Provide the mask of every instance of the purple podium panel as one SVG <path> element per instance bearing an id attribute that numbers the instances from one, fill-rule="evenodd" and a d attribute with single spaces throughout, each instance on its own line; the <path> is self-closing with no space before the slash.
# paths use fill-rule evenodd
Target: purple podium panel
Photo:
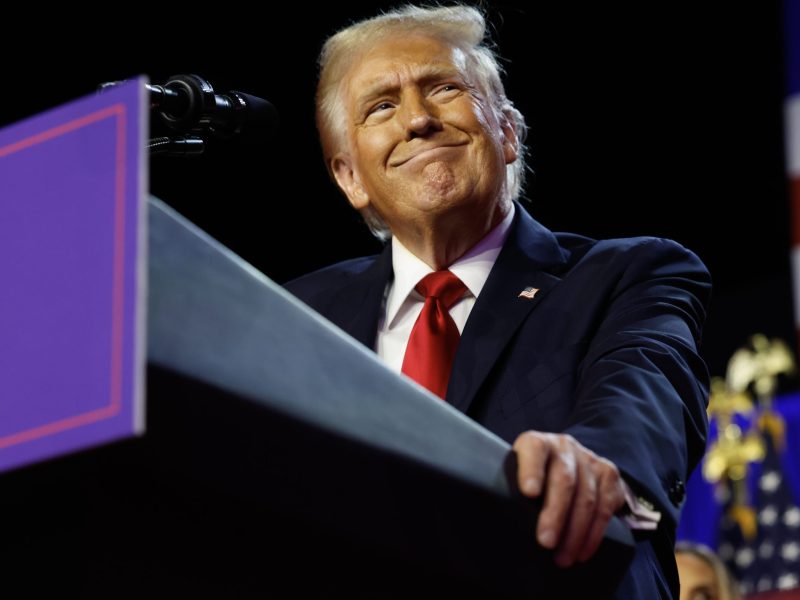
<path id="1" fill-rule="evenodd" d="M 144 78 L 138 78 L 97 95 L 80 99 L 0 130 L 0 472 L 42 460 L 144 432 L 144 376 L 146 277 L 146 230 L 147 163 L 145 149 L 149 111 Z"/>

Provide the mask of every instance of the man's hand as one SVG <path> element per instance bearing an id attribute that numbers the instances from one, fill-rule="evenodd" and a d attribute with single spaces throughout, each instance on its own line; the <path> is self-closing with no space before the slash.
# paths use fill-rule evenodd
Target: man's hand
<path id="1" fill-rule="evenodd" d="M 623 482 L 615 465 L 584 447 L 569 435 L 527 431 L 518 436 L 513 446 L 518 458 L 518 485 L 523 494 L 532 498 L 545 496 L 537 527 L 537 537 L 539 544 L 548 549 L 555 549 L 555 563 L 562 567 L 570 566 L 576 561 L 584 561 L 591 557 L 598 548 L 609 520 L 625 502 Z"/>

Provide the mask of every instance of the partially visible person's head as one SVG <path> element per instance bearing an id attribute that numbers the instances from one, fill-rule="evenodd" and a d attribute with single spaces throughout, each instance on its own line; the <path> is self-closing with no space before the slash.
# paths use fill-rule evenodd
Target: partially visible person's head
<path id="1" fill-rule="evenodd" d="M 393 216 L 384 195 L 387 189 L 421 195 L 434 188 L 436 193 L 457 194 L 449 188 L 462 186 L 460 193 L 475 188 L 475 194 L 499 192 L 505 203 L 519 196 L 525 171 L 523 139 L 526 133 L 524 118 L 507 98 L 500 77 L 501 68 L 487 41 L 485 20 L 478 10 L 464 6 L 425 8 L 410 6 L 347 27 L 327 40 L 320 55 L 320 74 L 317 92 L 317 121 L 326 165 L 352 204 L 361 211 L 371 229 L 380 237 L 389 237 L 386 224 Z M 463 170 L 431 167 L 426 186 L 414 188 L 415 175 L 405 161 L 423 147 L 421 143 L 406 145 L 411 139 L 436 135 L 438 147 L 457 148 L 465 141 L 468 154 L 457 156 L 460 150 L 440 150 L 442 165 L 461 163 Z M 473 149 L 472 140 L 482 143 Z"/>
<path id="2" fill-rule="evenodd" d="M 688 542 L 677 542 L 675 552 L 680 581 L 680 600 L 737 600 L 741 598 L 736 581 L 730 574 L 721 559 L 710 549 L 704 545 Z"/>

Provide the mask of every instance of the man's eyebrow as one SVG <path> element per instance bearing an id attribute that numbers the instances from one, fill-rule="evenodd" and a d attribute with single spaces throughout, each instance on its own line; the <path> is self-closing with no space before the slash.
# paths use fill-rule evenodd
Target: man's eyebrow
<path id="1" fill-rule="evenodd" d="M 358 108 L 361 109 L 367 104 L 379 97 L 397 91 L 399 85 L 395 76 L 380 76 L 363 83 L 364 91 L 357 96 L 356 103 Z M 454 65 L 427 65 L 413 72 L 413 78 L 423 85 L 435 80 L 451 78 L 462 78 L 461 72 Z"/>
<path id="2" fill-rule="evenodd" d="M 711 598 L 717 598 L 717 594 L 715 592 L 715 585 L 711 583 L 702 583 L 690 589 L 690 593 L 693 595 L 698 592 L 703 593 Z"/>

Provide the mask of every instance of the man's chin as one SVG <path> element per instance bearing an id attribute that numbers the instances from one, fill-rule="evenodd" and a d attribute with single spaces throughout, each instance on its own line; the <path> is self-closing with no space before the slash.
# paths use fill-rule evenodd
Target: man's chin
<path id="1" fill-rule="evenodd" d="M 426 204 L 437 205 L 444 203 L 457 203 L 461 185 L 462 179 L 458 177 L 450 164 L 442 161 L 438 161 L 426 164 L 419 176 L 421 186 L 420 193 L 426 200 Z"/>

